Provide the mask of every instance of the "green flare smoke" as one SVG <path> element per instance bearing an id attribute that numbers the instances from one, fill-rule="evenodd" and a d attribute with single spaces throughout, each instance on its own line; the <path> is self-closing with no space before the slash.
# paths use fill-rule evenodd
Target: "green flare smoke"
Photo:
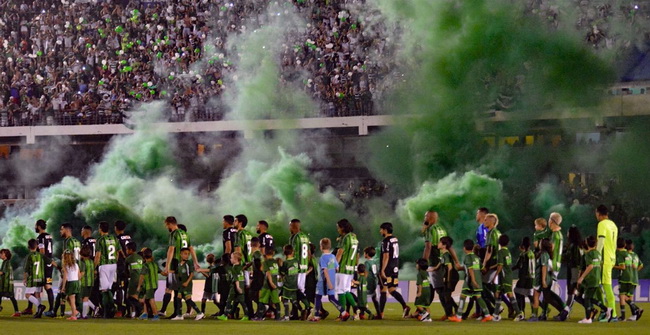
<path id="1" fill-rule="evenodd" d="M 527 15 L 523 2 L 475 0 L 471 1 L 381 0 L 375 2 L 381 13 L 404 31 L 390 38 L 396 45 L 397 73 L 404 73 L 402 82 L 394 81 L 396 88 L 382 104 L 381 112 L 399 115 L 397 126 L 390 128 L 371 138 L 369 167 L 375 175 L 393 185 L 399 185 L 399 196 L 407 198 L 396 205 L 400 221 L 410 228 L 420 224 L 426 209 L 434 209 L 440 212 L 442 222 L 456 239 L 474 238 L 473 214 L 478 207 L 485 206 L 500 215 L 500 230 L 511 235 L 512 243 L 533 232 L 533 220 L 537 217 L 548 217 L 549 212 L 558 211 L 565 217 L 566 229 L 573 224 L 578 225 L 585 235 L 595 233 L 594 209 L 579 204 L 567 205 L 573 199 L 566 199 L 557 181 L 546 180 L 547 175 L 567 171 L 567 167 L 583 158 L 576 156 L 580 150 L 568 149 L 547 150 L 542 146 L 526 148 L 490 148 L 482 142 L 485 133 L 504 136 L 528 134 L 532 124 L 526 120 L 534 119 L 551 110 L 566 113 L 581 107 L 589 107 L 596 118 L 603 91 L 616 80 L 609 58 L 613 53 L 598 54 L 589 49 L 572 29 L 564 31 L 553 30 L 536 15 Z M 489 110 L 500 110 L 510 121 L 491 128 L 486 116 Z M 472 180 L 482 180 L 486 183 L 462 188 Z M 417 242 L 412 255 L 417 257 L 423 243 Z"/>
<path id="2" fill-rule="evenodd" d="M 385 77 L 394 87 L 378 105 L 381 112 L 396 114 L 400 123 L 371 137 L 368 167 L 377 178 L 388 183 L 398 205 L 377 198 L 367 202 L 368 214 L 360 216 L 346 210 L 333 189 L 320 190 L 319 176 L 309 173 L 315 162 L 323 162 L 323 144 L 311 143 L 297 131 L 276 131 L 270 139 L 251 126 L 241 144 L 242 152 L 232 158 L 218 188 L 209 198 L 199 197 L 195 187 L 175 184 L 174 141 L 166 134 L 144 127 L 152 120 L 142 120 L 135 135 L 114 138 L 105 156 L 85 181 L 69 177 L 40 193 L 38 209 L 25 215 L 9 215 L 0 225 L 3 246 L 23 250 L 26 240 L 35 236 L 31 227 L 37 218 L 47 219 L 53 227 L 64 222 L 95 225 L 98 220 L 126 219 L 136 241 L 162 251 L 166 234 L 161 220 L 171 214 L 187 225 L 191 237 L 201 252 L 220 252 L 221 215 L 246 213 L 253 227 L 256 220 L 268 220 L 280 246 L 288 239 L 288 219 L 299 218 L 314 243 L 321 237 L 336 237 L 335 222 L 344 216 L 352 221 L 363 245 L 375 245 L 379 238 L 377 228 L 382 221 L 392 221 L 402 242 L 403 259 L 414 260 L 420 256 L 423 243 L 417 236 L 425 211 L 434 208 L 456 241 L 473 238 L 475 209 L 485 205 L 499 214 L 502 230 L 516 239 L 532 233 L 532 219 L 559 210 L 565 217 L 565 224 L 578 224 L 586 236 L 594 226 L 592 210 L 578 204 L 569 207 L 556 182 L 537 183 L 565 157 L 544 152 L 544 148 L 491 150 L 481 143 L 482 135 L 477 129 L 485 119 L 484 112 L 507 103 L 506 114 L 514 120 L 515 127 L 503 126 L 502 133 L 525 131 L 529 126 L 524 120 L 552 109 L 598 106 L 601 90 L 614 80 L 612 69 L 570 32 L 550 31 L 545 23 L 525 14 L 520 2 L 472 0 L 379 0 L 368 3 L 381 11 L 381 16 L 404 33 L 389 36 L 398 51 L 395 72 Z M 248 31 L 229 37 L 229 54 L 238 69 L 226 77 L 228 120 L 284 119 L 309 116 L 317 108 L 292 81 L 281 80 L 280 53 L 288 33 L 304 26 L 289 2 L 271 3 L 266 11 L 268 24 L 259 27 L 247 22 Z M 634 160 L 633 151 L 621 151 L 621 159 Z M 611 167 L 612 174 L 624 171 L 622 167 Z M 357 12 L 363 22 L 364 10 Z"/>
<path id="3" fill-rule="evenodd" d="M 378 1 L 386 15 L 405 24 L 406 32 L 398 38 L 403 53 L 396 56 L 405 64 L 406 82 L 399 86 L 382 111 L 416 116 L 374 138 L 371 152 L 375 153 L 371 166 L 377 175 L 386 180 L 410 187 L 410 192 L 429 178 L 439 178 L 451 172 L 478 166 L 486 154 L 477 125 L 494 102 L 506 95 L 514 97 L 507 115 L 514 118 L 531 118 L 549 110 L 575 106 L 588 106 L 597 104 L 601 94 L 597 89 L 603 89 L 614 80 L 613 73 L 606 63 L 577 41 L 559 32 L 551 32 L 540 22 L 529 16 L 524 16 L 523 8 L 500 1 L 428 1 L 424 0 L 408 1 Z"/>
<path id="4" fill-rule="evenodd" d="M 354 213 L 347 212 L 334 189 L 320 190 L 318 177 L 308 172 L 316 160 L 327 160 L 321 154 L 325 144 L 308 142 L 296 131 L 275 131 L 272 138 L 265 138 L 263 133 L 251 128 L 249 137 L 241 140 L 241 154 L 234 159 L 214 195 L 218 200 L 216 209 L 221 215 L 246 213 L 252 226 L 259 220 L 267 220 L 270 225 L 270 231 L 279 246 L 289 241 L 288 222 L 295 217 L 301 220 L 303 229 L 316 245 L 321 237 L 337 238 L 336 222 L 344 217 L 356 223 L 357 219 Z M 268 23 L 261 27 L 256 27 L 251 23 L 246 25 L 255 27 L 239 35 L 229 38 L 229 49 L 240 56 L 236 61 L 238 70 L 229 78 L 235 85 L 225 99 L 230 111 L 226 118 L 244 120 L 267 119 L 289 119 L 311 116 L 318 108 L 299 86 L 304 78 L 299 78 L 295 81 L 281 80 L 280 65 L 281 52 L 290 41 L 287 37 L 289 32 L 304 29 L 306 24 L 295 12 L 295 7 L 288 1 L 279 4 L 271 3 L 267 10 Z M 360 235 L 362 242 L 369 240 L 367 236 Z"/>
<path id="5" fill-rule="evenodd" d="M 175 216 L 182 222 L 186 222 L 190 233 L 195 239 L 195 243 L 204 243 L 212 241 L 217 225 L 211 202 L 198 196 L 198 191 L 185 185 L 174 184 L 175 170 L 174 145 L 166 132 L 156 129 L 149 125 L 159 120 L 162 103 L 154 103 L 134 112 L 134 120 L 137 130 L 133 135 L 116 137 L 111 142 L 101 162 L 93 166 L 87 180 L 66 177 L 59 183 L 41 191 L 38 197 L 38 208 L 30 213 L 13 216 L 7 214 L 0 226 L 9 228 L 2 238 L 2 246 L 25 253 L 27 240 L 35 237 L 33 226 L 37 218 L 48 221 L 48 231 L 56 236 L 60 225 L 67 222 L 74 225 L 74 235 L 78 236 L 81 227 L 86 224 L 96 227 L 98 222 L 104 220 L 111 222 L 120 219 L 129 222 L 127 231 L 138 242 L 156 249 L 161 253 L 167 235 L 162 221 L 169 215 Z"/>

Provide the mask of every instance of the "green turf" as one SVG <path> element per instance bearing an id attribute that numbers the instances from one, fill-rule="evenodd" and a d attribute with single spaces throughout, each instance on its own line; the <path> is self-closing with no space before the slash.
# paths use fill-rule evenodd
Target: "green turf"
<path id="1" fill-rule="evenodd" d="M 292 334 L 311 335 L 370 334 L 374 335 L 391 334 L 405 335 L 416 334 L 429 334 L 433 333 L 462 335 L 499 334 L 543 334 L 547 335 L 616 334 L 649 334 L 650 315 L 646 315 L 638 322 L 621 322 L 613 324 L 596 323 L 589 325 L 576 324 L 583 315 L 582 306 L 575 307 L 570 319 L 565 322 L 555 322 L 551 321 L 531 323 L 506 320 L 499 322 L 482 323 L 477 321 L 465 321 L 460 324 L 436 321 L 429 323 L 418 322 L 413 319 L 401 319 L 401 310 L 399 304 L 388 304 L 386 308 L 386 316 L 389 320 L 375 321 L 360 321 L 336 322 L 333 317 L 318 323 L 312 323 L 301 321 L 282 322 L 268 321 L 261 322 L 221 321 L 209 319 L 196 322 L 192 320 L 180 321 L 161 320 L 157 322 L 121 319 L 103 320 L 99 319 L 71 321 L 45 318 L 39 320 L 26 316 L 15 318 L 10 317 L 13 312 L 9 301 L 3 300 L 4 309 L 0 314 L 0 334 L 48 334 L 67 335 L 81 334 L 85 335 L 106 334 L 205 334 L 217 332 L 225 334 Z M 438 318 L 443 314 L 439 304 L 435 303 L 432 310 L 434 318 Z M 650 311 L 650 303 L 638 305 Z M 208 310 L 209 314 L 217 311 L 213 304 Z M 333 310 L 332 305 L 326 304 L 326 309 Z M 24 308 L 26 302 L 21 302 L 19 307 Z"/>

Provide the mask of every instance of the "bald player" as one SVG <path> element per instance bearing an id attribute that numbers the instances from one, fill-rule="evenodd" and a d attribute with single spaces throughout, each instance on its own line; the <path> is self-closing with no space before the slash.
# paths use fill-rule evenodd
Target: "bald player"
<path id="1" fill-rule="evenodd" d="M 616 256 L 616 244 L 618 236 L 618 229 L 615 223 L 609 219 L 607 206 L 599 205 L 596 210 L 595 214 L 598 221 L 597 235 L 598 237 L 597 246 L 597 250 L 601 253 L 603 261 L 602 274 L 602 285 L 606 295 L 606 300 L 607 312 L 605 317 L 598 321 L 609 322 L 617 319 L 615 304 L 615 299 L 612 287 L 612 271 L 615 264 Z"/>

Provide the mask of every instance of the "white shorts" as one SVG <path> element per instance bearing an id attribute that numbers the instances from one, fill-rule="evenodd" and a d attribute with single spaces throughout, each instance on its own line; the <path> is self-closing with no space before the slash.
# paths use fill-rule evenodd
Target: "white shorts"
<path id="1" fill-rule="evenodd" d="M 41 293 L 43 289 L 43 287 L 26 287 L 25 290 L 25 294 L 30 294 Z"/>
<path id="2" fill-rule="evenodd" d="M 353 274 L 348 274 L 336 273 L 335 278 L 335 292 L 337 295 L 340 294 L 345 294 L 343 293 L 351 292 L 351 287 L 353 278 Z"/>
<path id="3" fill-rule="evenodd" d="M 250 287 L 250 272 L 248 271 L 244 271 L 245 285 L 246 288 Z"/>
<path id="4" fill-rule="evenodd" d="M 303 293 L 305 293 L 306 274 L 307 273 L 299 273 L 297 278 L 297 282 L 298 290 L 299 290 Z"/>
<path id="5" fill-rule="evenodd" d="M 105 265 L 100 265 L 98 269 L 99 279 L 99 290 L 102 291 L 111 290 L 112 286 L 115 281 L 117 266 L 116 264 L 107 264 Z"/>

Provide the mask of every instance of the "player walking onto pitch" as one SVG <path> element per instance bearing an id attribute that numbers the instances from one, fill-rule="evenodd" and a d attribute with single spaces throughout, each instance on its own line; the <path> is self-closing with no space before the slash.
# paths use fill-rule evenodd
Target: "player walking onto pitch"
<path id="1" fill-rule="evenodd" d="M 173 319 L 179 316 L 182 317 L 182 301 L 178 296 L 180 286 L 178 278 L 178 268 L 181 258 L 181 250 L 184 248 L 188 248 L 192 257 L 195 269 L 199 268 L 198 261 L 188 235 L 185 231 L 179 228 L 178 223 L 175 217 L 169 215 L 164 222 L 166 227 L 170 233 L 165 268 L 161 275 L 167 276 L 166 288 L 170 290 L 174 291 L 174 312 L 170 319 Z"/>
<path id="2" fill-rule="evenodd" d="M 447 302 L 443 296 L 444 292 L 444 275 L 445 269 L 439 265 L 440 263 L 440 250 L 438 246 L 440 239 L 447 236 L 447 233 L 444 227 L 438 222 L 439 216 L 437 212 L 432 210 L 430 210 L 425 213 L 425 219 L 422 228 L 422 232 L 425 238 L 425 245 L 423 254 L 423 258 L 429 261 L 429 267 L 426 272 L 429 277 L 431 300 L 433 301 L 436 292 L 438 292 L 443 309 L 447 310 Z"/>
<path id="3" fill-rule="evenodd" d="M 381 292 L 380 301 L 380 318 L 385 317 L 383 315 L 388 292 L 402 305 L 403 311 L 402 317 L 405 318 L 409 315 L 410 309 L 401 294 L 397 291 L 399 270 L 399 243 L 397 237 L 393 236 L 393 225 L 389 222 L 385 222 L 380 225 L 379 233 L 384 237 L 381 244 L 380 279 Z"/>
<path id="4" fill-rule="evenodd" d="M 495 295 L 497 285 L 499 284 L 496 269 L 497 255 L 499 248 L 498 240 L 501 235 L 501 233 L 498 228 L 499 222 L 498 216 L 494 213 L 490 213 L 485 216 L 485 225 L 488 229 L 488 233 L 486 243 L 486 251 L 482 266 L 482 272 L 486 275 L 483 277 L 482 288 L 482 296 L 488 306 L 488 310 L 492 311 L 493 307 L 496 303 L 496 299 Z"/>
<path id="5" fill-rule="evenodd" d="M 93 231 L 91 226 L 87 225 L 81 228 L 81 235 L 83 239 L 81 243 L 82 247 L 88 247 L 90 252 L 89 256 L 94 266 L 94 262 L 96 251 L 96 245 L 97 241 L 92 235 Z M 93 273 L 94 282 L 92 286 L 90 297 L 90 301 L 94 305 L 99 307 L 101 300 L 99 288 L 99 276 L 97 276 Z M 99 309 L 96 310 L 99 311 Z"/>
<path id="6" fill-rule="evenodd" d="M 116 293 L 116 300 L 118 315 L 121 314 L 126 317 L 128 316 L 126 312 L 128 304 L 128 294 L 127 290 L 129 285 L 128 280 L 126 258 L 127 245 L 131 242 L 131 236 L 125 233 L 126 227 L 126 222 L 118 219 L 114 224 L 114 229 L 117 239 L 120 244 L 121 251 L 118 255 L 117 266 L 117 281 L 113 288 Z"/>
<path id="7" fill-rule="evenodd" d="M 603 262 L 602 271 L 602 284 L 606 297 L 605 305 L 607 306 L 607 310 L 606 317 L 600 320 L 602 322 L 608 322 L 617 321 L 617 316 L 615 306 L 615 299 L 612 287 L 612 273 L 616 257 L 616 243 L 618 236 L 618 229 L 615 223 L 609 219 L 607 206 L 600 205 L 596 210 L 596 218 L 599 222 L 597 232 L 598 237 L 597 244 L 597 251 L 601 254 Z"/>
<path id="8" fill-rule="evenodd" d="M 353 228 L 350 222 L 346 218 L 337 222 L 337 228 L 340 238 L 336 257 L 339 267 L 336 276 L 336 292 L 340 304 L 343 310 L 347 309 L 348 304 L 354 308 L 357 306 L 356 302 L 351 292 L 352 281 L 358 260 L 358 241 L 356 236 L 353 232 Z"/>
<path id="9" fill-rule="evenodd" d="M 232 253 L 237 242 L 237 228 L 234 227 L 234 217 L 231 215 L 224 215 L 222 221 L 223 227 L 222 238 L 223 250 L 223 254 L 228 254 Z"/>
<path id="10" fill-rule="evenodd" d="M 96 307 L 93 302 L 89 301 L 91 296 L 95 282 L 95 272 L 94 259 L 92 256 L 92 249 L 87 245 L 82 247 L 80 254 L 81 255 L 81 259 L 79 263 L 80 271 L 82 274 L 80 278 L 80 294 L 82 303 L 81 304 L 81 315 L 82 319 L 88 318 L 90 311 L 94 311 Z"/>
<path id="11" fill-rule="evenodd" d="M 99 267 L 98 272 L 100 284 L 99 288 L 102 295 L 102 307 L 104 314 L 104 318 L 112 318 L 115 312 L 115 308 L 112 289 L 116 274 L 117 266 L 116 264 L 118 255 L 120 251 L 120 245 L 115 237 L 109 233 L 109 223 L 102 220 L 99 224 L 100 237 L 97 241 L 97 249 L 95 257 L 95 265 Z"/>
<path id="12" fill-rule="evenodd" d="M 243 213 L 235 216 L 234 226 L 237 230 L 237 240 L 234 246 L 234 250 L 242 254 L 242 263 L 244 266 L 244 272 L 245 286 L 243 287 L 244 293 L 244 299 L 248 312 L 249 312 L 248 317 L 252 319 L 254 315 L 252 300 L 257 301 L 259 297 L 253 297 L 251 290 L 251 271 L 248 270 L 250 264 L 252 260 L 252 234 L 246 229 L 248 222 L 247 218 Z"/>
<path id="13" fill-rule="evenodd" d="M 36 239 L 32 239 L 28 241 L 28 248 L 30 252 L 25 259 L 23 283 L 25 287 L 25 296 L 31 303 L 37 307 L 37 311 L 34 315 L 34 318 L 41 318 L 46 306 L 41 304 L 41 295 L 42 289 L 46 280 L 45 266 L 48 264 L 54 265 L 50 258 L 37 251 L 39 245 Z"/>
<path id="14" fill-rule="evenodd" d="M 310 242 L 309 238 L 305 233 L 301 231 L 301 221 L 297 219 L 292 219 L 289 225 L 289 229 L 291 234 L 290 243 L 292 246 L 294 251 L 295 257 L 298 261 L 299 265 L 299 270 L 297 279 L 298 291 L 298 300 L 303 303 L 305 312 L 307 315 L 310 313 L 311 305 L 307 299 L 305 293 L 305 286 L 307 275 L 309 268 L 309 261 L 311 256 L 310 247 Z"/>
<path id="15" fill-rule="evenodd" d="M 269 226 L 267 221 L 263 220 L 259 220 L 257 226 L 257 232 L 260 245 L 260 250 L 262 255 L 265 255 L 267 248 L 274 249 L 274 240 L 272 235 L 268 233 Z"/>
<path id="16" fill-rule="evenodd" d="M 53 256 L 53 245 L 52 236 L 46 231 L 47 225 L 45 220 L 39 219 L 35 224 L 35 230 L 38 235 L 37 239 L 39 252 L 51 260 Z M 53 277 L 52 278 L 54 266 L 51 264 L 46 264 L 44 271 L 45 281 L 43 285 L 48 297 L 49 308 L 48 313 L 53 312 L 54 304 L 54 294 L 52 289 Z M 22 315 L 32 315 L 32 303 L 30 300 L 26 309 L 21 312 Z"/>

